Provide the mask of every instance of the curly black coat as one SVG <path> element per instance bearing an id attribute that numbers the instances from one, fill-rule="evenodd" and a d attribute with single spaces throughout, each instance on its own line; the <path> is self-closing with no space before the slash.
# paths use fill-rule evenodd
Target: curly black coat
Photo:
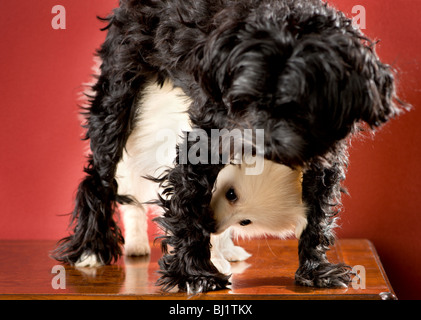
<path id="1" fill-rule="evenodd" d="M 329 263 L 324 252 L 334 243 L 333 228 L 340 203 L 341 183 L 344 179 L 347 162 L 347 139 L 363 121 L 373 130 L 398 114 L 402 106 L 395 94 L 394 77 L 390 67 L 381 62 L 374 51 L 374 44 L 352 25 L 351 19 L 319 0 L 121 0 L 120 5 L 106 20 L 107 38 L 98 52 L 102 63 L 87 115 L 87 134 L 92 152 L 85 170 L 86 176 L 79 186 L 73 217 L 74 233 L 61 240 L 54 255 L 60 261 L 73 263 L 85 252 L 95 253 L 106 265 L 121 256 L 122 233 L 112 217 L 117 203 L 131 202 L 129 197 L 117 194 L 116 168 L 134 124 L 135 101 L 148 81 L 154 79 L 161 84 L 168 78 L 192 99 L 189 114 L 193 127 L 205 130 L 217 129 L 252 128 L 265 130 L 264 154 L 266 158 L 304 171 L 302 184 L 303 200 L 308 208 L 308 223 L 299 240 L 299 266 L 295 278 L 299 284 L 324 287 L 346 285 L 349 281 L 349 267 Z M 215 227 L 209 205 L 216 176 L 223 165 L 197 164 L 178 164 L 159 180 L 167 186 L 165 193 L 171 200 L 160 200 L 166 214 L 157 220 L 166 233 L 162 241 L 164 255 L 160 261 L 162 275 L 159 282 L 166 290 L 178 285 L 180 290 L 203 291 L 225 288 L 229 282 L 227 276 L 220 274 L 210 261 L 210 236 Z"/>

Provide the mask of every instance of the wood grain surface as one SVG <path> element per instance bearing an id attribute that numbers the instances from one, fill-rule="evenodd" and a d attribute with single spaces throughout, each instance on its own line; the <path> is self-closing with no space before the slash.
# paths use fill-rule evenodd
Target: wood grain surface
<path id="1" fill-rule="evenodd" d="M 336 244 L 328 253 L 329 261 L 334 262 L 343 262 L 353 267 L 357 266 L 365 272 L 365 279 L 356 278 L 354 286 L 350 285 L 349 288 L 338 288 L 324 289 L 299 286 L 294 283 L 294 274 L 298 266 L 297 248 L 298 242 L 294 240 L 259 239 L 238 241 L 252 255 L 247 261 L 231 263 L 233 273 L 231 279 L 232 284 L 229 289 L 190 296 L 184 293 L 174 292 L 163 292 L 155 284 L 159 276 L 157 262 L 161 255 L 159 245 L 152 245 L 151 255 L 137 258 L 122 257 L 116 264 L 95 268 L 77 268 L 65 265 L 62 271 L 52 273 L 53 267 L 60 264 L 49 257 L 49 253 L 54 247 L 54 241 L 0 241 L 0 299 L 171 299 L 240 300 L 315 299 L 396 299 L 372 242 L 364 239 L 348 239 L 338 240 Z M 54 289 L 53 283 L 60 283 L 63 288 Z M 353 288 L 362 284 L 361 280 L 365 281 L 365 288 Z M 61 283 L 56 276 L 63 276 Z"/>

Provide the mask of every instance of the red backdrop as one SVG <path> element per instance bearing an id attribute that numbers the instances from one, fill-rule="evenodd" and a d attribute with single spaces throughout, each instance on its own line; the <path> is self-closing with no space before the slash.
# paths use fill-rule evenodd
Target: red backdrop
<path id="1" fill-rule="evenodd" d="M 104 25 L 96 19 L 96 15 L 105 16 L 118 4 L 118 0 L 41 1 L 17 0 L 0 2 L 1 19 L 0 82 L 1 111 L 0 140 L 0 198 L 1 202 L 0 239 L 59 239 L 66 234 L 68 217 L 59 216 L 71 211 L 75 190 L 81 178 L 87 145 L 79 140 L 83 132 L 79 126 L 78 105 L 84 82 L 90 81 L 93 53 L 106 36 L 98 29 Z M 351 196 L 344 197 L 344 208 L 341 218 L 341 227 L 337 232 L 339 237 L 368 238 L 374 242 L 392 284 L 399 298 L 420 298 L 421 280 L 421 240 L 417 233 L 421 231 L 421 219 L 417 199 L 421 184 L 421 169 L 418 165 L 421 155 L 420 141 L 421 135 L 421 79 L 420 66 L 421 34 L 418 14 L 421 10 L 421 0 L 406 1 L 402 0 L 333 0 L 334 4 L 351 16 L 353 5 L 363 5 L 366 10 L 366 34 L 380 40 L 377 50 L 382 59 L 399 70 L 399 93 L 403 99 L 414 105 L 414 110 L 385 126 L 374 138 L 354 140 L 351 150 L 351 162 L 346 183 Z M 54 16 L 50 11 L 58 3 L 66 8 L 66 30 L 54 30 L 50 24 Z"/>

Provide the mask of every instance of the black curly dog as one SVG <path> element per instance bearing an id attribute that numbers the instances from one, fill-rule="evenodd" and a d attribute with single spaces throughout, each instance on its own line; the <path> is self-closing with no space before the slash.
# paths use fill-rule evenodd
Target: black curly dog
<path id="1" fill-rule="evenodd" d="M 318 0 L 121 0 L 120 4 L 106 20 L 107 37 L 99 51 L 102 64 L 87 113 L 87 133 L 92 153 L 85 168 L 86 176 L 79 187 L 72 219 L 73 233 L 59 242 L 54 256 L 60 261 L 73 264 L 86 252 L 96 254 L 104 264 L 113 263 L 122 253 L 123 236 L 113 217 L 117 203 L 129 203 L 130 197 L 117 194 L 116 167 L 121 158 L 128 138 L 134 127 L 135 101 L 149 80 L 155 79 L 159 85 L 169 80 L 192 100 L 189 110 L 192 127 L 204 130 L 246 128 L 265 129 L 264 157 L 272 161 L 303 170 L 302 197 L 308 208 L 307 225 L 299 240 L 299 267 L 294 278 L 298 284 L 319 287 L 346 286 L 350 280 L 349 267 L 329 263 L 325 253 L 334 241 L 333 231 L 347 165 L 347 139 L 364 124 L 373 130 L 397 115 L 404 107 L 395 94 L 394 77 L 391 68 L 380 61 L 374 50 L 374 43 L 362 34 L 343 13 Z M 166 290 L 178 286 L 179 290 L 195 292 L 222 289 L 229 285 L 228 276 L 221 274 L 210 261 L 210 235 L 216 228 L 209 205 L 215 180 L 223 165 L 179 163 L 160 180 L 166 187 L 167 200 L 160 198 L 165 215 L 157 220 L 166 233 L 162 240 L 163 256 L 160 262 L 162 276 L 158 283 Z"/>

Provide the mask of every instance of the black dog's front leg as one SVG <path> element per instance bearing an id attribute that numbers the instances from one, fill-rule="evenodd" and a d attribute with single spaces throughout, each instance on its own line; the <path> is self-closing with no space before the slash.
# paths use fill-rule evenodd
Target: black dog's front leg
<path id="1" fill-rule="evenodd" d="M 215 225 L 209 205 L 211 200 L 214 183 L 219 172 L 223 166 L 212 164 L 178 164 L 165 175 L 160 181 L 165 188 L 164 197 L 168 196 L 167 200 L 162 199 L 160 204 L 164 210 L 164 215 L 155 220 L 167 234 L 162 237 L 162 249 L 164 254 L 159 263 L 162 275 L 157 284 L 163 286 L 163 290 L 169 290 L 176 286 L 182 291 L 186 291 L 193 294 L 226 288 L 229 283 L 228 276 L 221 274 L 211 262 L 210 243 L 210 233 L 214 231 Z"/>
<path id="2" fill-rule="evenodd" d="M 333 229 L 335 226 L 336 214 L 335 207 L 339 205 L 341 189 L 340 184 L 344 177 L 344 160 L 346 160 L 345 151 L 340 158 L 329 167 L 324 167 L 319 164 L 315 164 L 304 173 L 303 180 L 303 199 L 309 207 L 308 216 L 308 223 L 299 240 L 299 267 L 296 272 L 295 279 L 297 283 L 305 286 L 326 287 L 347 287 L 350 280 L 350 276 L 351 268 L 343 264 L 331 264 L 326 257 L 326 252 L 334 242 L 334 236 Z"/>

